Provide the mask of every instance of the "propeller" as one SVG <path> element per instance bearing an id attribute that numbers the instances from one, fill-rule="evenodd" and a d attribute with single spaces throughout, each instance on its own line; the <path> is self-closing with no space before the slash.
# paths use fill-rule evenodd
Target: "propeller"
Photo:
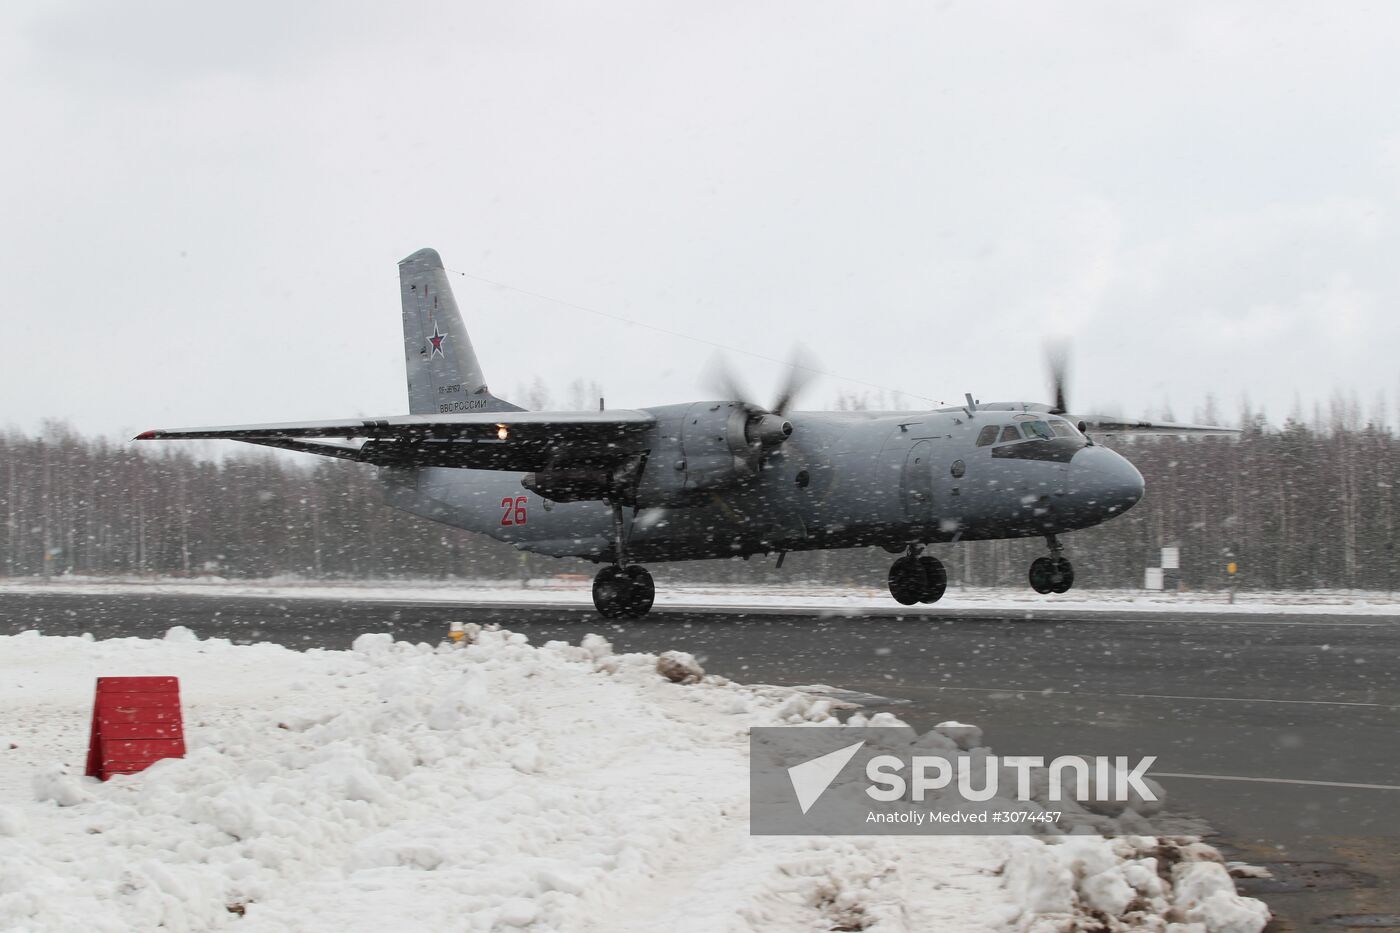
<path id="1" fill-rule="evenodd" d="M 734 373 L 723 356 L 716 356 L 712 363 L 711 381 L 722 397 L 737 402 L 746 413 L 745 438 L 754 454 L 758 455 L 783 443 L 793 432 L 792 424 L 784 416 L 817 374 L 807 351 L 799 344 L 794 349 L 788 365 L 788 374 L 773 405 L 766 407 L 755 402 L 753 395 Z"/>
<path id="2" fill-rule="evenodd" d="M 1048 409 L 1049 414 L 1068 416 L 1075 422 L 1079 430 L 1087 435 L 1090 431 L 1112 435 L 1125 434 L 1196 435 L 1225 435 L 1240 434 L 1239 429 L 1220 426 L 1132 420 L 1106 415 L 1069 415 L 1069 404 L 1067 399 L 1068 365 L 1068 342 L 1063 340 L 1047 341 L 1046 348 L 1047 368 L 1049 372 L 1053 402 Z"/>
<path id="3" fill-rule="evenodd" d="M 1068 344 L 1064 341 L 1047 342 L 1046 349 L 1047 368 L 1051 379 L 1051 392 L 1054 400 L 1050 410 L 1050 414 L 1063 415 L 1068 413 L 1067 389 L 1068 369 Z"/>
<path id="4" fill-rule="evenodd" d="M 817 368 L 814 360 L 802 344 L 795 345 L 789 360 L 787 378 L 771 410 L 776 414 L 782 414 L 790 410 L 797 397 L 810 385 L 817 375 Z"/>

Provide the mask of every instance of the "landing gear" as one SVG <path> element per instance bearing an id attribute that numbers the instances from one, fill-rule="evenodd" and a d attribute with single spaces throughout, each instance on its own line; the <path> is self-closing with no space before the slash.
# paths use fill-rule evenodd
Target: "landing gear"
<path id="1" fill-rule="evenodd" d="M 652 576 L 644 567 L 626 563 L 625 539 L 621 504 L 614 502 L 612 506 L 616 563 L 602 568 L 595 577 L 592 589 L 593 599 L 597 611 L 606 618 L 639 618 L 647 614 L 653 606 L 655 595 L 655 585 Z"/>
<path id="2" fill-rule="evenodd" d="M 595 577 L 592 590 L 594 603 L 598 612 L 606 618 L 639 618 L 647 614 L 652 607 L 655 596 L 655 585 L 651 574 L 644 568 L 638 565 L 621 566 L 611 565 L 601 569 Z"/>
<path id="3" fill-rule="evenodd" d="M 921 556 L 911 547 L 910 553 L 894 562 L 889 573 L 889 590 L 896 601 L 903 605 L 912 605 L 918 603 L 930 604 L 939 600 L 946 590 L 947 574 L 944 565 L 934 557 L 926 555 Z"/>
<path id="4" fill-rule="evenodd" d="M 1053 534 L 1046 537 L 1051 551 L 1051 556 L 1037 558 L 1032 562 L 1029 572 L 1029 581 L 1032 588 L 1039 594 L 1062 594 L 1068 592 L 1074 584 L 1074 572 L 1071 562 L 1062 555 L 1063 549 Z"/>

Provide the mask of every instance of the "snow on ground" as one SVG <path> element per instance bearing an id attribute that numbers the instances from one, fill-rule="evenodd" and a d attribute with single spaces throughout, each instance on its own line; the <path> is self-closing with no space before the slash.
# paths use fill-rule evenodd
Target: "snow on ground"
<path id="1" fill-rule="evenodd" d="M 469 604 L 591 605 L 591 580 L 579 575 L 530 581 L 529 586 L 493 581 L 392 580 L 355 582 L 302 580 L 294 578 L 243 581 L 212 577 L 193 579 L 66 577 L 10 578 L 0 582 L 0 592 L 79 593 L 95 595 L 151 594 L 394 601 L 415 600 Z M 1225 592 L 1166 593 L 1137 590 L 1074 590 L 1064 595 L 1038 595 L 1026 587 L 988 588 L 951 586 L 935 606 L 904 607 L 910 613 L 985 609 L 1005 611 L 1056 610 L 1091 610 L 1208 613 L 1376 615 L 1400 618 L 1400 593 L 1328 590 L 1273 593 L 1248 591 L 1237 593 L 1233 604 Z M 818 612 L 856 612 L 872 608 L 897 608 L 886 589 L 813 583 L 734 585 L 661 585 L 657 587 L 656 606 L 674 608 L 755 608 L 807 610 Z"/>
<path id="2" fill-rule="evenodd" d="M 696 681 L 688 657 L 654 655 L 618 654 L 599 636 L 533 647 L 519 633 L 478 631 L 466 647 L 395 643 L 389 635 L 362 634 L 351 651 L 295 651 L 269 644 L 238 646 L 176 628 L 161 639 L 0 636 L 0 930 L 105 931 L 146 930 L 335 931 L 510 929 L 601 931 L 998 930 L 1133 929 L 1258 932 L 1268 917 L 1262 903 L 1240 896 L 1214 850 L 1197 843 L 1138 836 L 1010 837 L 755 837 L 748 834 L 747 728 L 786 723 L 834 725 L 833 702 L 779 687 L 745 687 L 709 675 Z M 189 755 L 104 784 L 81 776 L 95 675 L 179 675 Z M 883 712 L 871 724 L 899 722 Z"/>

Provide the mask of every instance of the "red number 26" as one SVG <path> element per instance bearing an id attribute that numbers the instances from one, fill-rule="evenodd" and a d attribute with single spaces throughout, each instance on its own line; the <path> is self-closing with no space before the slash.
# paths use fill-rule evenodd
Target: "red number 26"
<path id="1" fill-rule="evenodd" d="M 528 499 L 525 495 L 517 497 L 506 497 L 501 500 L 501 505 L 503 512 L 500 524 L 504 526 L 523 525 L 527 523 L 527 505 Z"/>

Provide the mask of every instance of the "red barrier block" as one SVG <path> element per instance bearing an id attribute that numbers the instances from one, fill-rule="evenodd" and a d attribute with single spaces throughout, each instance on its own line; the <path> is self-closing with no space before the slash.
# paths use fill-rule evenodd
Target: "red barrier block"
<path id="1" fill-rule="evenodd" d="M 97 681 L 86 773 L 105 781 L 114 774 L 139 772 L 160 759 L 185 756 L 178 678 L 172 677 L 99 677 Z"/>

